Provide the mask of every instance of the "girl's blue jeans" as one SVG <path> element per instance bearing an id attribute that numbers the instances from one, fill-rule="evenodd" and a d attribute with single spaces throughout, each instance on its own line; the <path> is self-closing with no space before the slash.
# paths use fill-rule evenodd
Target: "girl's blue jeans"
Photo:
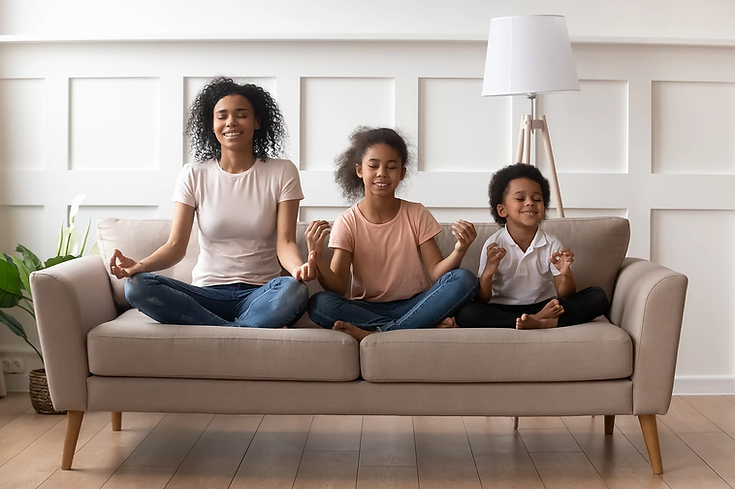
<path id="1" fill-rule="evenodd" d="M 371 302 L 363 300 L 351 300 L 336 292 L 320 292 L 313 295 L 309 301 L 308 314 L 312 321 L 325 328 L 332 328 L 335 322 L 339 320 L 349 323 L 367 331 L 386 331 L 408 329 L 430 328 L 454 314 L 460 306 L 474 297 L 478 284 L 476 276 L 467 269 L 455 269 L 443 275 L 432 288 L 409 299 L 386 302 Z"/>
<path id="2" fill-rule="evenodd" d="M 278 277 L 261 286 L 244 283 L 200 287 L 191 285 L 165 276 L 152 273 L 139 273 L 127 279 L 125 286 L 125 297 L 131 305 L 155 320 L 165 324 L 205 325 L 264 328 L 277 328 L 293 325 L 305 311 L 308 304 L 308 290 L 306 285 L 288 276 Z"/>

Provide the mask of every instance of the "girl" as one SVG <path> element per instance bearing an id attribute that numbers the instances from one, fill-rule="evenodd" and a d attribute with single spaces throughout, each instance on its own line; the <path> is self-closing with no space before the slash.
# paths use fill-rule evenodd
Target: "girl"
<path id="1" fill-rule="evenodd" d="M 535 166 L 524 164 L 516 164 L 503 168 L 493 175 L 489 188 L 491 211 L 495 220 L 504 227 L 489 238 L 483 247 L 486 251 L 481 256 L 479 269 L 480 285 L 476 301 L 463 306 L 456 316 L 459 327 L 488 327 L 530 329 L 551 328 L 588 322 L 608 311 L 608 300 L 604 291 L 598 287 L 590 287 L 577 293 L 571 266 L 575 255 L 562 245 L 556 237 L 541 230 L 539 225 L 545 218 L 550 199 L 549 183 Z"/>
<path id="2" fill-rule="evenodd" d="M 316 263 L 318 278 L 325 291 L 315 294 L 310 300 L 308 314 L 313 321 L 323 327 L 345 332 L 359 340 L 378 331 L 455 326 L 452 315 L 462 303 L 472 298 L 477 286 L 477 278 L 469 270 L 458 268 L 476 234 L 473 224 L 461 220 L 454 223 L 452 231 L 457 240 L 454 250 L 447 258 L 443 257 L 434 239 L 442 228 L 423 205 L 398 199 L 395 195 L 396 188 L 405 175 L 409 157 L 406 142 L 393 129 L 360 127 L 351 135 L 349 148 L 338 157 L 336 179 L 346 197 L 362 200 L 338 217 L 331 231 L 329 247 L 335 250 L 331 263 L 327 264 L 322 255 L 324 240 L 330 229 L 327 221 L 313 221 L 305 233 L 311 259 Z M 344 297 L 351 279 L 349 298 Z"/>
<path id="3" fill-rule="evenodd" d="M 169 240 L 147 258 L 137 261 L 115 249 L 109 263 L 111 273 L 120 279 L 127 277 L 125 292 L 128 302 L 145 314 L 162 323 L 273 328 L 295 323 L 305 310 L 308 302 L 308 290 L 303 282 L 316 278 L 315 263 L 303 263 L 296 244 L 295 233 L 299 202 L 303 197 L 297 168 L 288 160 L 270 158 L 283 149 L 285 130 L 282 116 L 272 96 L 260 87 L 250 84 L 240 85 L 228 78 L 217 78 L 203 88 L 192 105 L 187 127 L 197 163 L 185 166 L 180 174 L 174 193 L 175 207 Z M 172 267 L 184 257 L 195 215 L 200 229 L 199 242 L 201 250 L 192 275 L 192 285 L 150 272 Z M 291 277 L 280 277 L 281 265 L 290 272 Z"/>

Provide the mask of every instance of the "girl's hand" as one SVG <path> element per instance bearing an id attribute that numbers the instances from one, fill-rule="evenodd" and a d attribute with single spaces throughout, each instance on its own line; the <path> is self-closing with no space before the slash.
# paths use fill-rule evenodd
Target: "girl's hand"
<path id="1" fill-rule="evenodd" d="M 318 272 L 316 262 L 316 252 L 312 250 L 309 254 L 307 262 L 298 267 L 291 272 L 292 276 L 297 280 L 301 281 L 306 282 L 316 279 Z"/>
<path id="2" fill-rule="evenodd" d="M 308 250 L 310 257 L 312 252 L 316 252 L 316 256 L 320 256 L 323 250 L 325 238 L 330 232 L 330 226 L 328 222 L 323 220 L 317 220 L 310 223 L 305 232 L 305 236 Z"/>
<path id="3" fill-rule="evenodd" d="M 500 262 L 507 252 L 504 248 L 498 246 L 498 243 L 491 243 L 486 247 L 487 260 L 485 269 L 483 271 L 482 275 L 486 276 L 490 276 L 494 275 L 498 268 Z"/>
<path id="4" fill-rule="evenodd" d="M 477 235 L 474 225 L 470 222 L 462 220 L 457 220 L 452 226 L 452 233 L 458 241 L 455 245 L 455 250 L 461 253 L 465 253 Z"/>
<path id="5" fill-rule="evenodd" d="M 109 272 L 119 279 L 131 276 L 144 271 L 144 268 L 142 264 L 137 262 L 131 258 L 127 257 L 118 249 L 114 249 L 111 257 L 109 261 Z"/>
<path id="6" fill-rule="evenodd" d="M 570 266 L 574 261 L 574 255 L 568 248 L 564 248 L 559 251 L 551 255 L 550 260 L 551 262 L 563 276 L 569 275 L 571 272 Z"/>

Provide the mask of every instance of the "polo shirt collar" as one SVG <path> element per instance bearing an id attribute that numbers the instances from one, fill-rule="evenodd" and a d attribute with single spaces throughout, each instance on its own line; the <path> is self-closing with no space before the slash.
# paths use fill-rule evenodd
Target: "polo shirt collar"
<path id="1" fill-rule="evenodd" d="M 526 254 L 534 249 L 541 247 L 547 244 L 546 236 L 539 226 L 535 235 L 526 251 Z M 513 239 L 510 235 L 507 229 L 507 226 L 503 226 L 503 235 L 506 241 L 512 246 L 520 249 L 517 243 Z"/>

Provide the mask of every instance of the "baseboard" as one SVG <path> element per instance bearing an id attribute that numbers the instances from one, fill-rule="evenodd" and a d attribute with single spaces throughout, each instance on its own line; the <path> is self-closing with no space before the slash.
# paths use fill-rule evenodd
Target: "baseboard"
<path id="1" fill-rule="evenodd" d="M 693 376 L 676 376 L 673 391 L 674 395 L 731 395 L 735 394 L 735 375 L 727 376 Z"/>

